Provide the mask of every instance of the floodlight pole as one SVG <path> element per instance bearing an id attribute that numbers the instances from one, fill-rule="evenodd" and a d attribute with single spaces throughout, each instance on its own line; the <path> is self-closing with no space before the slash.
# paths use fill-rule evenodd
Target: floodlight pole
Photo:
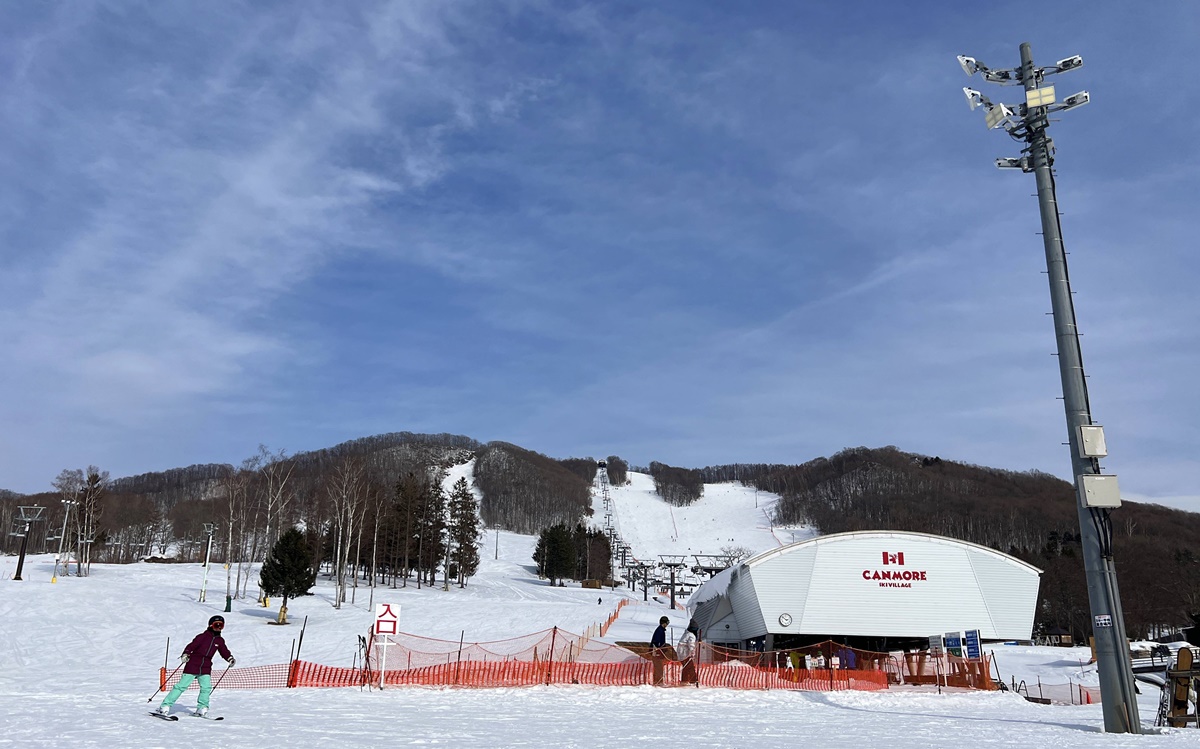
<path id="1" fill-rule="evenodd" d="M 64 508 L 64 517 L 59 539 L 59 548 L 58 552 L 55 556 L 55 566 L 52 578 L 51 583 L 57 583 L 57 572 L 64 545 L 65 535 L 70 509 L 76 502 L 72 500 L 63 500 Z M 64 563 L 64 573 L 69 575 L 69 567 Z"/>
<path id="2" fill-rule="evenodd" d="M 1068 434 L 1080 532 L 1100 682 L 1105 732 L 1141 734 L 1131 662 L 1113 558 L 1111 521 L 1108 508 L 1085 505 L 1084 478 L 1100 475 L 1099 458 L 1081 446 L 1081 426 L 1093 426 L 1060 226 L 1053 172 L 1052 143 L 1046 133 L 1049 122 L 1047 106 L 1026 106 L 1023 137 L 1027 144 L 1028 163 L 1023 169 L 1034 173 L 1036 180 Z M 1038 89 L 1041 75 L 1034 66 L 1029 43 L 1020 44 L 1020 79 L 1027 93 Z"/>
<path id="3" fill-rule="evenodd" d="M 206 549 L 202 587 L 199 598 L 200 603 L 206 602 L 207 579 L 210 565 L 211 551 L 214 533 L 216 529 L 215 524 L 205 523 L 204 529 L 208 536 Z"/>
<path id="4" fill-rule="evenodd" d="M 1076 502 L 1096 649 L 1106 732 L 1141 733 L 1132 669 L 1112 550 L 1112 532 L 1108 509 L 1085 507 L 1080 485 L 1083 476 L 1101 474 L 1098 458 L 1081 456 L 1079 427 L 1092 424 L 1087 388 L 1060 227 L 1052 165 L 1051 143 L 1046 133 L 1048 119 L 1045 107 L 1029 107 L 1025 117 L 1029 133 L 1030 154 L 1037 187 L 1067 425 L 1076 495 Z M 1024 42 L 1020 47 L 1022 74 L 1026 91 L 1036 87 L 1030 44 Z"/>

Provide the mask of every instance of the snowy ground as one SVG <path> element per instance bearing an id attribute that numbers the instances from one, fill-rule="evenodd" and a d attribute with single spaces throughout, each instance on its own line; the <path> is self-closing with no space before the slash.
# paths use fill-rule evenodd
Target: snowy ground
<path id="1" fill-rule="evenodd" d="M 23 582 L 12 581 L 16 558 L 0 557 L 0 748 L 324 746 L 334 740 L 342 747 L 410 746 L 471 747 L 653 747 L 657 749 L 717 747 L 887 747 L 894 749 L 940 746 L 1167 747 L 1198 745 L 1196 729 L 1153 729 L 1158 694 L 1145 689 L 1139 706 L 1149 736 L 1104 735 L 1101 707 L 1035 705 L 1008 693 L 948 693 L 895 689 L 880 693 L 740 692 L 720 689 L 561 687 L 513 689 L 360 689 L 216 690 L 212 707 L 228 718 L 220 724 L 186 717 L 170 724 L 145 715 L 163 696 L 154 692 L 167 636 L 174 656 L 224 606 L 224 575 L 209 578 L 209 603 L 197 603 L 202 574 L 200 565 L 94 566 L 90 579 L 63 577 L 51 585 L 52 557 L 41 555 L 27 558 Z M 609 616 L 624 592 L 549 586 L 532 572 L 533 537 L 487 531 L 482 569 L 466 589 L 376 589 L 375 601 L 401 604 L 403 631 L 441 639 L 494 640 L 557 626 L 577 633 Z M 367 589 L 360 587 L 354 604 L 335 611 L 329 584 L 322 577 L 314 595 L 289 604 L 293 627 L 267 626 L 277 612 L 235 600 L 225 634 L 240 667 L 284 663 L 307 615 L 303 660 L 333 665 L 352 666 L 358 638 L 371 621 Z M 772 532 L 752 508 L 750 513 L 712 514 L 676 513 L 669 533 L 660 508 L 635 508 L 636 501 L 621 502 L 622 532 L 629 541 L 636 530 L 648 553 L 680 527 L 676 543 L 707 548 L 707 536 L 689 540 L 688 532 L 708 533 L 714 518 L 723 518 L 725 536 L 759 551 Z M 1006 680 L 1097 683 L 1085 650 L 995 646 L 995 655 Z M 609 632 L 608 640 L 646 640 L 665 607 L 657 602 L 642 603 L 640 591 Z M 687 618 L 673 611 L 673 640 Z M 195 691 L 188 691 L 175 708 L 194 705 Z M 722 495 L 708 488 L 709 501 Z"/>

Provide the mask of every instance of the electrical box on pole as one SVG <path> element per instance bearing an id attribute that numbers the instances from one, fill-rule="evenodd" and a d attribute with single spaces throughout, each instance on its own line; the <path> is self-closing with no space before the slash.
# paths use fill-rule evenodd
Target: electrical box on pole
<path id="1" fill-rule="evenodd" d="M 1099 425 L 1079 425 L 1079 447 L 1080 457 L 1087 458 L 1098 458 L 1107 456 L 1107 451 L 1103 428 Z"/>
<path id="2" fill-rule="evenodd" d="M 1121 501 L 1117 479 L 1115 475 L 1084 474 L 1077 477 L 1081 502 L 1085 507 L 1094 508 L 1116 508 L 1121 506 Z"/>

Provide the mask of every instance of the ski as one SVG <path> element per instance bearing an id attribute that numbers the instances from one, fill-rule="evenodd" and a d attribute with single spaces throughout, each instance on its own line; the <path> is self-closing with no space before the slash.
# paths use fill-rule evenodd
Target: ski
<path id="1" fill-rule="evenodd" d="M 176 715 L 165 715 L 160 713 L 154 712 L 150 712 L 149 715 L 163 720 L 172 721 L 176 721 L 180 718 Z"/>
<path id="2" fill-rule="evenodd" d="M 219 721 L 224 720 L 224 716 L 213 716 L 201 715 L 197 713 L 192 713 L 193 717 L 201 718 L 207 720 L 215 721 Z"/>

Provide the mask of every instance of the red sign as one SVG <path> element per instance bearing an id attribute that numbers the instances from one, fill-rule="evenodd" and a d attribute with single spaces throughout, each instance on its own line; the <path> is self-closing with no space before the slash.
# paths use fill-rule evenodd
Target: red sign
<path id="1" fill-rule="evenodd" d="M 376 635 L 394 635 L 398 633 L 399 607 L 397 604 L 394 611 L 391 604 L 377 604 L 375 617 L 374 630 Z"/>
<path id="2" fill-rule="evenodd" d="M 911 588 L 914 581 L 925 581 L 927 573 L 923 570 L 875 569 L 863 569 L 862 578 L 869 581 L 877 581 L 879 587 L 898 588 Z M 882 553 L 882 567 L 901 567 L 905 566 L 904 552 L 887 552 Z"/>

